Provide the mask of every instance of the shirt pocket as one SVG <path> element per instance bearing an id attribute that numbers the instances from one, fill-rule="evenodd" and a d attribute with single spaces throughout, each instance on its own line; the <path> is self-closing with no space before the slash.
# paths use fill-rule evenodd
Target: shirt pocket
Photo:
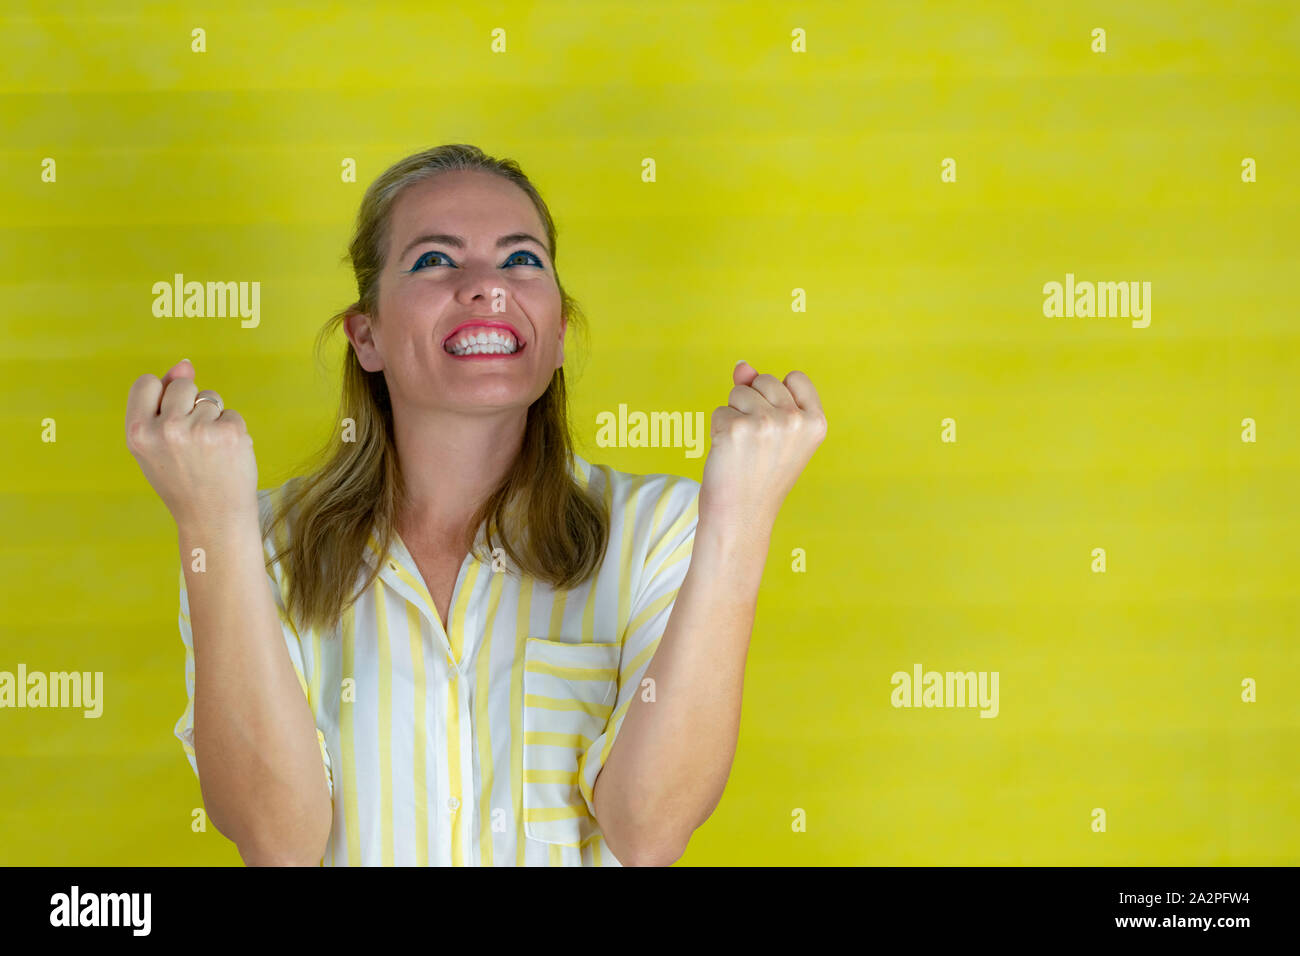
<path id="1" fill-rule="evenodd" d="M 616 699 L 620 645 L 615 643 L 575 643 L 530 636 L 526 641 L 523 683 L 523 808 L 525 833 L 530 840 L 578 847 L 599 831 L 578 786 L 577 762 L 582 753 L 603 733 Z"/>

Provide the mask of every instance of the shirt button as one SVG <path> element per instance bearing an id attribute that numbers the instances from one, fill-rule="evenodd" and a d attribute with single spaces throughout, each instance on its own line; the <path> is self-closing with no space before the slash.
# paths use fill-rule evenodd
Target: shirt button
<path id="1" fill-rule="evenodd" d="M 447 805 L 449 809 L 454 811 L 458 809 L 460 802 L 458 798 L 452 797 L 448 800 Z"/>

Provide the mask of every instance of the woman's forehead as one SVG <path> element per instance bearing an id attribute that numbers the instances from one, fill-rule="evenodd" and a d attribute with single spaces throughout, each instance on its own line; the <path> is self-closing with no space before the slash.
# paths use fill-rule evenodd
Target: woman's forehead
<path id="1" fill-rule="evenodd" d="M 502 188 L 480 183 L 437 183 L 441 176 L 430 182 L 416 184 L 400 196 L 393 211 L 392 241 L 398 255 L 420 236 L 439 236 L 445 244 L 460 248 L 495 245 L 505 236 L 529 235 L 536 238 L 543 249 L 547 249 L 541 218 L 527 195 L 514 184 L 489 174 L 487 178 L 500 180 Z"/>

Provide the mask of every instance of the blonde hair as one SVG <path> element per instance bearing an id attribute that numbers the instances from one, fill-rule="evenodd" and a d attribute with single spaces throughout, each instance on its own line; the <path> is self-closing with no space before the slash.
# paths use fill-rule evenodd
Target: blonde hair
<path id="1" fill-rule="evenodd" d="M 322 462 L 307 474 L 290 480 L 272 510 L 263 536 L 284 523 L 288 532 L 271 540 L 287 542 L 266 563 L 280 561 L 287 581 L 286 611 L 305 628 L 329 629 L 370 586 L 393 539 L 398 505 L 403 499 L 403 479 L 395 445 L 391 402 L 383 372 L 366 372 L 349 344 L 345 354 L 339 418 L 355 421 L 355 441 L 342 442 L 334 434 L 313 459 Z M 564 590 L 585 582 L 598 568 L 608 543 L 610 521 L 602 500 L 574 480 L 564 369 L 556 368 L 547 390 L 529 407 L 521 451 L 502 480 L 474 515 L 466 532 L 465 551 L 473 550 L 478 529 L 486 522 L 487 555 L 475 555 L 487 561 L 497 538 L 516 569 Z M 552 264 L 556 261 L 556 228 L 545 202 L 514 160 L 493 158 L 471 145 L 449 144 L 420 152 L 396 162 L 370 185 L 363 198 L 348 253 L 357 281 L 359 300 L 331 317 L 316 337 L 318 356 L 328 336 L 353 312 L 375 315 L 394 205 L 405 189 L 445 171 L 475 169 L 495 173 L 518 185 L 531 199 L 544 225 Z M 569 329 L 585 333 L 585 319 L 577 302 L 564 291 L 557 269 L 555 275 Z M 380 555 L 356 594 L 347 595 L 365 561 L 364 550 L 373 529 Z"/>

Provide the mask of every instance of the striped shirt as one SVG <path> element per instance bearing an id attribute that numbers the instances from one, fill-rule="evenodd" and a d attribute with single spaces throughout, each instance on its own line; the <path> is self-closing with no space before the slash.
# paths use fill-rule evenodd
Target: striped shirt
<path id="1" fill-rule="evenodd" d="M 467 554 L 459 570 L 444 628 L 418 567 L 398 535 L 382 560 L 372 533 L 365 561 L 381 563 L 378 577 L 330 630 L 299 632 L 285 612 L 283 571 L 277 561 L 268 574 L 288 651 L 312 712 L 333 805 L 333 825 L 321 865 L 464 865 L 617 866 L 594 816 L 593 787 L 662 635 L 689 565 L 698 517 L 699 481 L 677 475 L 624 473 L 574 457 L 571 474 L 604 500 L 610 516 L 610 542 L 596 576 L 566 592 L 509 568 L 503 552 L 496 567 Z M 186 651 L 187 709 L 173 728 L 196 775 L 198 770 L 193 744 L 194 656 L 185 578 L 181 569 L 179 627 Z M 263 526 L 286 485 L 258 492 Z M 285 544 L 283 530 L 262 542 L 267 558 Z"/>

